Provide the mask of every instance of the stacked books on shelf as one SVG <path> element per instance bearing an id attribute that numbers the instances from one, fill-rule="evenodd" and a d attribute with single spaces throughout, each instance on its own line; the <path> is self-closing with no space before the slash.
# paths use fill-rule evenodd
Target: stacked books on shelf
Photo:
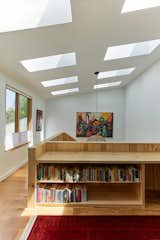
<path id="1" fill-rule="evenodd" d="M 140 170 L 137 166 L 131 165 L 120 166 L 112 165 L 93 166 L 73 167 L 67 167 L 48 164 L 39 164 L 37 168 L 37 179 L 40 181 L 46 180 L 50 181 L 61 182 L 126 182 L 139 182 L 140 180 Z"/>
<path id="2" fill-rule="evenodd" d="M 42 186 L 37 186 L 37 190 L 36 188 L 37 194 L 36 193 L 37 198 L 37 203 L 69 203 L 86 202 L 87 200 L 87 191 L 86 187 L 80 186 L 62 186 L 54 185 L 50 187 Z"/>

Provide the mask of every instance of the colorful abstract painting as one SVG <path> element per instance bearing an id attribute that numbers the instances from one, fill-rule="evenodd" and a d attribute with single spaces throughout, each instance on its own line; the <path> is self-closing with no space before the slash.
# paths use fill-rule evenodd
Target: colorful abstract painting
<path id="1" fill-rule="evenodd" d="M 112 137 L 113 135 L 113 113 L 111 112 L 77 112 L 76 115 L 76 136 L 79 137 L 89 137 L 95 135 L 105 137 Z"/>

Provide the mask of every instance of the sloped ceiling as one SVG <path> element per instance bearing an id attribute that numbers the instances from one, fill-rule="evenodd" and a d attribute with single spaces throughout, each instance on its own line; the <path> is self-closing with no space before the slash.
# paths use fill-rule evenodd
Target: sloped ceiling
<path id="1" fill-rule="evenodd" d="M 121 10 L 125 0 L 71 0 L 72 16 L 72 22 L 68 23 L 45 27 L 41 27 L 33 29 L 16 31 L 12 32 L 0 33 L 0 70 L 15 79 L 23 83 L 36 91 L 42 96 L 46 98 L 54 98 L 49 92 L 56 90 L 70 88 L 79 86 L 80 93 L 92 92 L 96 79 L 94 71 L 104 71 L 130 67 L 136 67 L 136 70 L 129 76 L 99 80 L 98 82 L 102 83 L 119 80 L 123 81 L 122 87 L 130 81 L 132 81 L 147 68 L 160 58 L 160 46 L 148 56 L 143 56 L 114 60 L 108 61 L 104 61 L 104 56 L 108 46 L 118 45 L 156 39 L 160 39 L 160 26 L 159 21 L 160 11 L 160 7 L 147 9 L 126 14 L 121 14 Z M 36 58 L 53 55 L 61 54 L 71 52 L 76 52 L 77 65 L 73 66 L 36 72 L 28 72 L 20 63 L 21 60 Z M 41 81 L 74 76 L 78 75 L 79 83 L 70 84 L 63 86 L 45 88 L 41 85 Z"/>

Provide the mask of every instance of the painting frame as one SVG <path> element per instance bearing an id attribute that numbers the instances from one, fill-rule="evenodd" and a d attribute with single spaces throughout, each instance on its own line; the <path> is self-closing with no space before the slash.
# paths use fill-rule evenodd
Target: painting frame
<path id="1" fill-rule="evenodd" d="M 37 109 L 36 112 L 36 131 L 38 132 L 42 131 L 43 119 L 43 111 L 39 109 Z"/>

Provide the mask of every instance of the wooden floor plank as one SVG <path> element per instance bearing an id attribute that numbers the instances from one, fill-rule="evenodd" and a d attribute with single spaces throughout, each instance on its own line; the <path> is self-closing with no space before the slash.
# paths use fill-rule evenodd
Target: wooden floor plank
<path id="1" fill-rule="evenodd" d="M 18 240 L 18 239 L 26 225 L 29 219 L 29 217 L 27 216 L 23 216 L 23 212 L 27 205 L 27 176 L 28 178 L 27 166 L 24 166 L 14 173 L 13 175 L 9 177 L 5 180 L 0 183 L 0 191 L 1 195 L 0 200 L 0 239 L 7 240 Z"/>

